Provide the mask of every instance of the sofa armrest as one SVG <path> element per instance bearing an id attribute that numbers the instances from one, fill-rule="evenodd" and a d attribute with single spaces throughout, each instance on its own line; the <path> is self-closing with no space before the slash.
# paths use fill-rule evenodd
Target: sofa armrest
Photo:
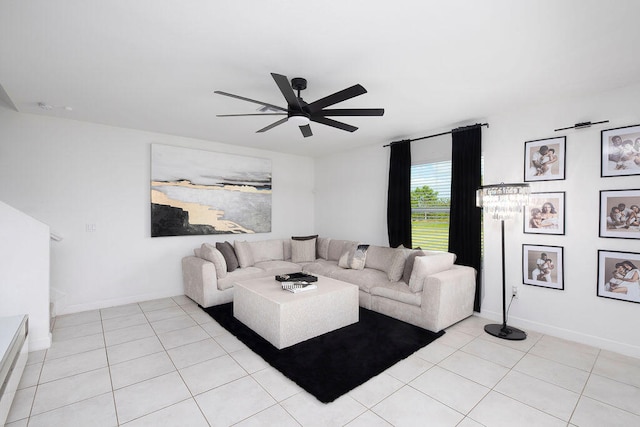
<path id="1" fill-rule="evenodd" d="M 185 295 L 193 300 L 203 307 L 207 307 L 215 304 L 210 303 L 215 299 L 214 295 L 217 291 L 217 279 L 215 267 L 212 262 L 193 256 L 187 256 L 182 259 L 182 267 L 184 290 Z"/>
<path id="2" fill-rule="evenodd" d="M 430 276 L 425 279 L 421 305 L 422 310 L 426 318 L 426 329 L 437 332 L 473 314 L 473 306 L 475 294 L 476 279 L 476 270 L 470 267 L 455 265 L 450 269 Z"/>

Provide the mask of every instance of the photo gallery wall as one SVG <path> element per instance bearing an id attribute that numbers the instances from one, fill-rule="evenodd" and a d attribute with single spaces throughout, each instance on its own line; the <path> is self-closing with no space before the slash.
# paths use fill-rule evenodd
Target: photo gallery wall
<path id="1" fill-rule="evenodd" d="M 598 266 L 596 296 L 640 304 L 640 253 L 598 249 L 597 254 Z M 640 189 L 615 188 L 600 191 L 599 238 L 640 239 Z M 640 125 L 601 130 L 601 178 L 640 175 Z M 522 268 L 523 284 L 559 290 L 564 290 L 564 248 L 560 246 L 522 244 Z M 525 142 L 525 153 L 524 178 L 525 182 L 564 180 L 566 161 L 566 136 L 535 140 Z M 529 204 L 524 207 L 523 230 L 524 234 L 553 235 L 565 235 L 565 191 L 550 192 L 531 192 Z"/>

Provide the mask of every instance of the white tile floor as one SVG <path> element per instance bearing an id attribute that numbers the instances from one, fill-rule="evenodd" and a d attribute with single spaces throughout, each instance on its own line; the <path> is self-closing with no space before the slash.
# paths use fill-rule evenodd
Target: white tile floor
<path id="1" fill-rule="evenodd" d="M 267 364 L 221 327 L 185 296 L 170 298 L 62 316 L 56 319 L 51 349 L 31 353 L 20 387 L 9 415 L 7 426 L 229 426 L 458 426 L 640 426 L 640 360 L 529 331 L 527 341 L 511 342 L 496 339 L 483 332 L 484 319 L 472 317 L 448 329 L 445 336 L 330 404 L 322 404 Z"/>

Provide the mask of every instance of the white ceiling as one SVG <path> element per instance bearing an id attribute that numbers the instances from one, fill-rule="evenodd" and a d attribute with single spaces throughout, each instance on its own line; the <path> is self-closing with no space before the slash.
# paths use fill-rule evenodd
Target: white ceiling
<path id="1" fill-rule="evenodd" d="M 271 1 L 257 0 L 1 0 L 0 5 L 0 98 L 21 112 L 55 116 L 316 157 L 328 152 L 412 137 L 479 121 L 488 116 L 536 102 L 597 92 L 640 82 L 640 0 L 412 0 Z M 385 117 L 354 117 L 338 118 L 361 129 L 351 133 L 312 123 L 313 137 L 303 138 L 298 129 L 286 123 L 262 134 L 254 133 L 280 117 L 216 118 L 216 114 L 255 113 L 259 105 L 212 94 L 216 89 L 283 106 L 284 100 L 269 73 L 307 78 L 309 87 L 302 94 L 307 103 L 360 82 L 369 92 L 332 108 L 385 108 Z M 74 108 L 71 112 L 59 107 L 47 111 L 37 108 L 39 102 Z"/>

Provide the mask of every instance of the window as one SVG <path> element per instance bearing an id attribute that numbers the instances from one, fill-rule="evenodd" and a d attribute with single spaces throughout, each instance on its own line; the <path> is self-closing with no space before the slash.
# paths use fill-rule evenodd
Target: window
<path id="1" fill-rule="evenodd" d="M 451 186 L 451 160 L 414 165 L 411 168 L 412 246 L 424 249 L 448 251 L 448 245 Z"/>

